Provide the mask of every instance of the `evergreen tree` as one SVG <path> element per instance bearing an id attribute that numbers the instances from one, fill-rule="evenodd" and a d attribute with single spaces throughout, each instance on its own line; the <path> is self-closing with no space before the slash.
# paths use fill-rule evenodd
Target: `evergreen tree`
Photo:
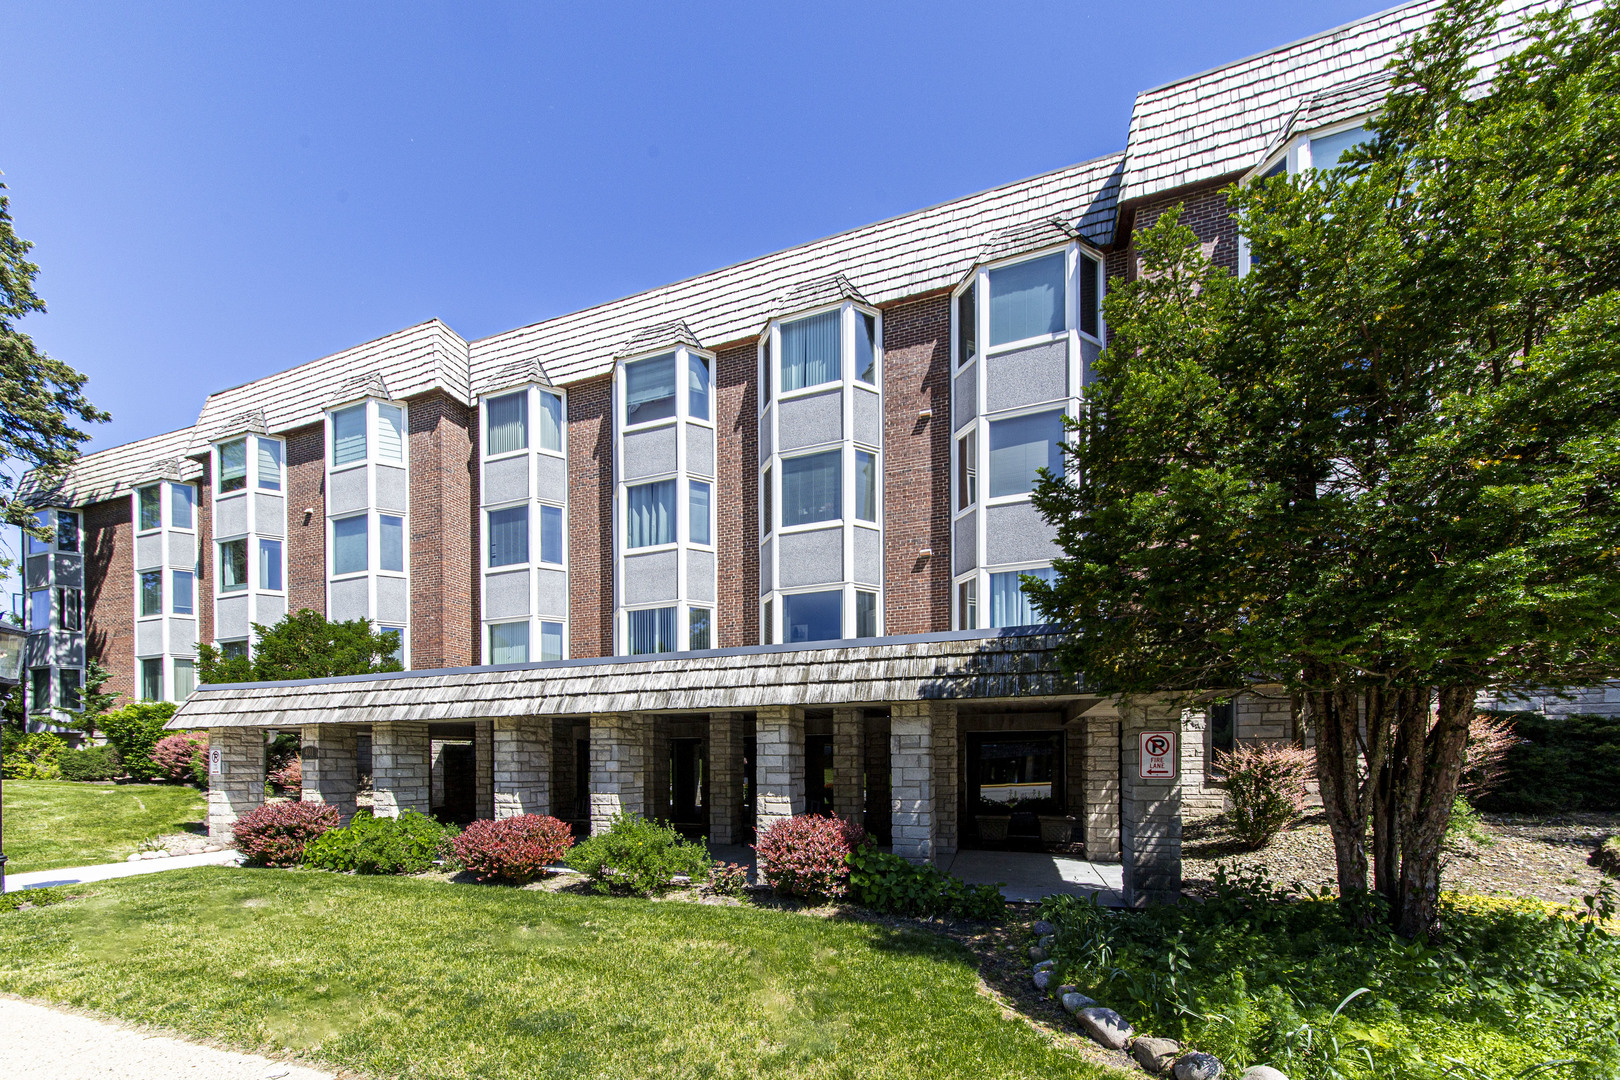
<path id="1" fill-rule="evenodd" d="M 199 650 L 199 673 L 203 683 L 222 683 L 311 679 L 402 670 L 394 655 L 400 643 L 394 633 L 376 631 L 366 619 L 330 623 L 324 616 L 307 608 L 288 615 L 273 626 L 253 624 L 258 640 L 253 657 L 225 657 L 213 645 L 203 644 Z"/>

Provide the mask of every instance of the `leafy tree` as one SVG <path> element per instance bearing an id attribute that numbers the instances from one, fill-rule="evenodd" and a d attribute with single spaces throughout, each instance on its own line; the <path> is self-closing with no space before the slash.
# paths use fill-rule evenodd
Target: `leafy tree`
<path id="1" fill-rule="evenodd" d="M 1620 8 L 1613 0 L 1582 24 L 1559 12 L 1532 22 L 1525 46 L 1483 88 L 1470 62 L 1492 33 L 1491 6 L 1483 0 L 1452 0 L 1391 66 L 1392 86 L 1366 145 L 1339 168 L 1230 190 L 1254 270 L 1240 281 L 1211 265 L 1173 211 L 1138 236 L 1143 272 L 1106 301 L 1112 337 L 1079 427 L 1070 479 L 1046 476 L 1035 495 L 1063 550 L 1055 584 L 1028 583 L 1042 613 L 1073 628 L 1062 657 L 1095 687 L 1129 693 L 1240 686 L 1258 676 L 1282 681 L 1303 698 L 1316 735 L 1316 768 L 1335 844 L 1341 894 L 1375 888 L 1390 899 L 1393 923 L 1407 936 L 1438 932 L 1439 859 L 1479 690 L 1590 684 L 1620 669 L 1620 499 Z"/>
<path id="2" fill-rule="evenodd" d="M 287 616 L 273 626 L 253 625 L 258 638 L 254 657 L 225 657 L 213 645 L 203 644 L 199 650 L 199 671 L 203 683 L 221 683 L 309 679 L 402 670 L 400 663 L 391 656 L 399 646 L 395 634 L 376 631 L 366 619 L 332 623 L 319 613 L 305 608 Z"/>

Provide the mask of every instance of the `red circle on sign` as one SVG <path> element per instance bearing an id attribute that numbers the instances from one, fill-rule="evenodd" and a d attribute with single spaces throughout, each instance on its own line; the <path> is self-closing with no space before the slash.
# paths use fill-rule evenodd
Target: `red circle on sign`
<path id="1" fill-rule="evenodd" d="M 1150 755 L 1157 756 L 1167 754 L 1170 749 L 1170 741 L 1166 736 L 1156 735 L 1148 738 L 1145 743 L 1145 747 Z"/>

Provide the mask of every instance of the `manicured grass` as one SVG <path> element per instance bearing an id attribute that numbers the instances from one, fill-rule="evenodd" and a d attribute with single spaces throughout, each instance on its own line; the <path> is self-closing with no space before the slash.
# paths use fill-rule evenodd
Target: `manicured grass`
<path id="1" fill-rule="evenodd" d="M 4 782 L 4 849 L 8 857 L 7 872 L 12 873 L 121 861 L 137 850 L 141 841 L 157 835 L 180 832 L 206 819 L 206 795 L 192 787 L 149 784 L 116 785 L 33 780 Z"/>
<path id="2" fill-rule="evenodd" d="M 65 1003 L 259 1050 L 303 1049 L 316 1059 L 378 1075 L 413 1077 L 1086 1077 L 1104 1075 L 1070 1051 L 1061 1050 L 980 992 L 974 959 L 957 944 L 930 934 L 769 910 L 550 893 L 402 878 L 362 878 L 318 872 L 200 868 L 87 886 L 85 899 L 0 915 L 0 991 Z"/>

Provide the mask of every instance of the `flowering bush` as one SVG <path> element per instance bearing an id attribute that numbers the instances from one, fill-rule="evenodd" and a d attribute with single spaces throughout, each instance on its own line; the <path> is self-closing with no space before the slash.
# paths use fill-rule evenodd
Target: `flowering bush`
<path id="1" fill-rule="evenodd" d="M 192 778 L 194 762 L 200 758 L 206 760 L 208 749 L 208 734 L 205 730 L 172 734 L 158 740 L 150 751 L 150 760 L 156 768 L 156 778 L 179 782 Z"/>
<path id="2" fill-rule="evenodd" d="M 250 865 L 271 866 L 294 866 L 301 861 L 307 844 L 340 825 L 338 811 L 330 805 L 305 802 L 267 803 L 241 816 L 233 827 L 236 845 Z"/>
<path id="3" fill-rule="evenodd" d="M 1238 743 L 1232 752 L 1216 751 L 1215 769 L 1225 775 L 1218 785 L 1225 789 L 1233 804 L 1229 817 L 1231 830 L 1237 840 L 1254 851 L 1262 848 L 1299 815 L 1305 805 L 1307 780 L 1311 772 L 1309 757 L 1304 750 L 1291 744 L 1261 743 Z"/>
<path id="4" fill-rule="evenodd" d="M 711 891 L 721 896 L 739 896 L 747 889 L 747 866 L 735 863 L 720 863 L 711 868 L 708 884 Z"/>
<path id="5" fill-rule="evenodd" d="M 866 833 L 858 824 L 837 818 L 814 815 L 799 815 L 776 821 L 764 830 L 755 846 L 758 857 L 759 874 L 777 893 L 815 898 L 835 898 L 845 895 L 849 875 L 848 856 L 866 841 Z"/>
<path id="6" fill-rule="evenodd" d="M 591 879 L 596 891 L 648 896 L 666 889 L 678 874 L 686 874 L 695 880 L 707 876 L 712 863 L 703 844 L 684 840 L 673 827 L 632 814 L 614 815 L 608 830 L 592 836 L 575 847 L 569 855 L 568 864 Z"/>
<path id="7" fill-rule="evenodd" d="M 300 793 L 302 789 L 302 775 L 301 760 L 295 757 L 279 767 L 269 772 L 268 779 L 273 786 L 283 793 L 292 794 Z"/>
<path id="8" fill-rule="evenodd" d="M 565 822 L 550 816 L 526 814 L 495 820 L 477 820 L 468 826 L 450 842 L 456 858 L 478 881 L 501 880 L 521 884 L 544 876 L 549 865 L 559 862 L 573 844 L 571 830 Z"/>
<path id="9" fill-rule="evenodd" d="M 1472 804 L 1498 787 L 1506 774 L 1508 753 L 1519 740 L 1514 731 L 1514 725 L 1510 720 L 1477 713 L 1471 720 L 1463 767 L 1459 782 L 1459 793 Z"/>

